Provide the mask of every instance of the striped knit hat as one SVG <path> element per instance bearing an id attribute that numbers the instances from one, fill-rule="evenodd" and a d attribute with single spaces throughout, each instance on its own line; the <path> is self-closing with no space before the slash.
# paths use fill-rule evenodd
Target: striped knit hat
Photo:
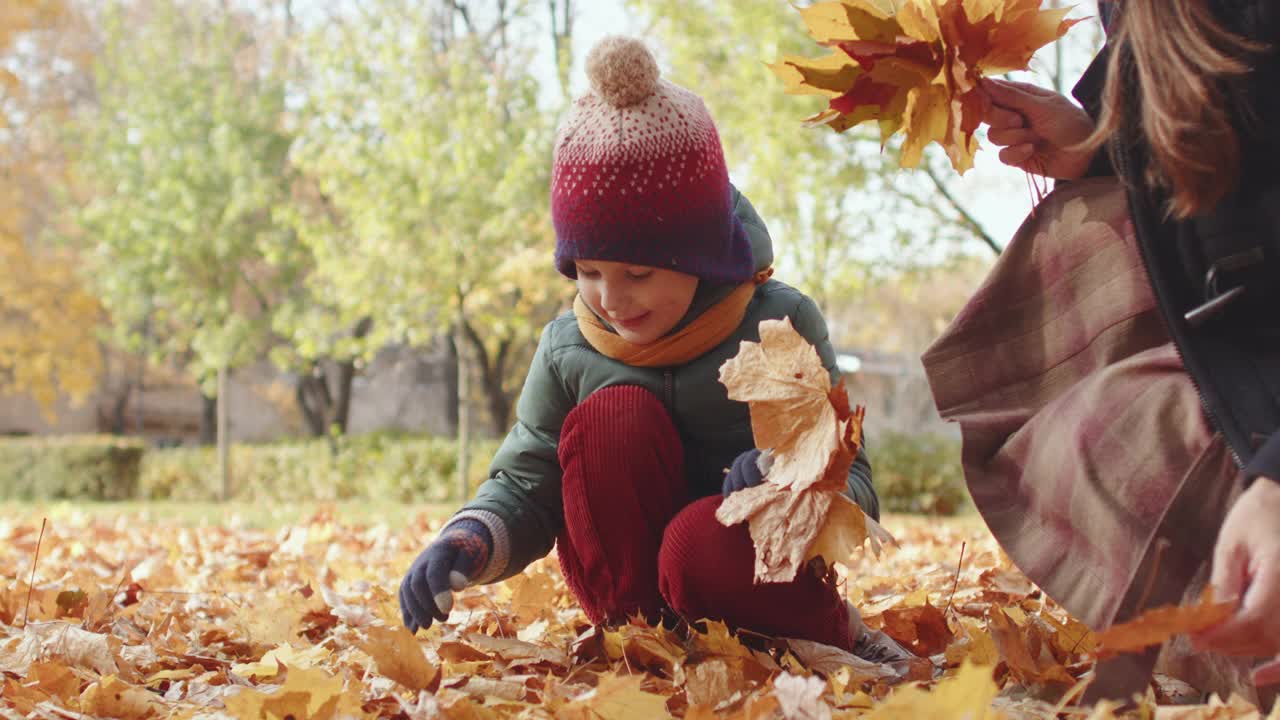
<path id="1" fill-rule="evenodd" d="M 593 90 L 577 100 L 561 124 L 556 141 L 551 186 L 552 217 L 557 239 L 555 258 L 559 272 L 576 279 L 575 260 L 604 260 L 676 270 L 715 283 L 737 283 L 752 278 L 754 267 L 749 240 L 732 207 L 730 185 L 718 134 L 703 101 L 690 91 L 659 78 L 657 63 L 643 44 L 634 38 L 608 37 L 597 43 L 586 57 L 586 68 Z"/>

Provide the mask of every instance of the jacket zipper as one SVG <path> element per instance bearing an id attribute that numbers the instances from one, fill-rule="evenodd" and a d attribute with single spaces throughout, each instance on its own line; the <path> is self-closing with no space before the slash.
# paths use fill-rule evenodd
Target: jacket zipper
<path id="1" fill-rule="evenodd" d="M 1223 430 L 1223 426 L 1212 408 L 1206 403 L 1204 393 L 1198 380 L 1187 364 L 1183 351 L 1175 336 L 1174 325 L 1175 311 L 1160 300 L 1150 269 L 1155 259 L 1148 250 L 1147 244 L 1139 234 L 1139 220 L 1137 212 L 1140 208 L 1134 196 L 1139 190 L 1129 187 L 1127 156 L 1122 149 L 1114 154 L 1117 174 L 1122 183 L 1126 185 L 1126 195 L 1135 231 L 1135 239 L 1144 262 L 1142 269 L 1156 299 L 1160 316 L 1181 364 L 1190 380 L 1200 402 L 1200 406 L 1218 432 L 1222 434 L 1223 439 L 1237 467 L 1243 468 L 1244 464 L 1241 456 Z"/>
<path id="2" fill-rule="evenodd" d="M 674 398 L 674 385 L 673 374 L 671 370 L 664 370 L 664 395 L 668 411 L 673 417 L 675 413 Z"/>

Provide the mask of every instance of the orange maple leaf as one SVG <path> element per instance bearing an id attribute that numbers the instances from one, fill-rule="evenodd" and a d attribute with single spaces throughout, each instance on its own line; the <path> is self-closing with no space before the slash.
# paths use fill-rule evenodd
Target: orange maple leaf
<path id="1" fill-rule="evenodd" d="M 1211 588 L 1208 588 L 1197 603 L 1185 606 L 1165 606 L 1149 609 L 1130 621 L 1114 625 L 1095 636 L 1100 658 L 1140 650 L 1149 646 L 1161 644 L 1175 635 L 1196 633 L 1218 625 L 1234 613 L 1237 605 L 1235 601 L 1214 602 Z"/>
<path id="2" fill-rule="evenodd" d="M 906 131 L 900 160 L 903 167 L 917 167 L 925 146 L 934 141 L 943 145 L 954 167 L 960 174 L 971 168 L 978 143 L 974 135 L 988 102 L 977 88 L 981 77 L 1026 68 L 1037 49 L 1063 36 L 1079 19 L 1065 19 L 1070 8 L 1040 9 L 1040 0 L 830 0 L 799 9 L 811 36 L 820 44 L 834 49 L 830 55 L 815 59 L 787 55 L 771 66 L 790 94 L 817 94 L 829 97 L 829 108 L 807 119 L 805 123 L 829 125 L 839 133 L 865 121 L 878 121 L 883 144 L 898 131 Z"/>

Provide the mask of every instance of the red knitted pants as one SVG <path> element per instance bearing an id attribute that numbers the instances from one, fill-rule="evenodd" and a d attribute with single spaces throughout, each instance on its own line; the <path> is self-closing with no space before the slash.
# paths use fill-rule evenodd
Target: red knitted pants
<path id="1" fill-rule="evenodd" d="M 846 603 L 832 587 L 805 570 L 791 583 L 753 584 L 754 550 L 745 524 L 725 528 L 713 517 L 722 499 L 718 495 L 688 503 L 681 440 L 664 406 L 651 392 L 635 386 L 616 386 L 597 391 L 567 415 L 559 443 L 565 523 L 557 545 L 564 578 L 593 623 L 619 622 L 638 612 L 653 620 L 667 606 L 689 620 L 708 618 L 767 635 L 808 639 L 851 649 Z"/>

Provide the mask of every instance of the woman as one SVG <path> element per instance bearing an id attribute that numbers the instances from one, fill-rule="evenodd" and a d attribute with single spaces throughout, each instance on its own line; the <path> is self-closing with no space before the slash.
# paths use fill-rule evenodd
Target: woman
<path id="1" fill-rule="evenodd" d="M 924 358 L 940 412 L 963 426 L 967 482 L 988 525 L 1020 567 L 1070 611 L 1096 628 L 1126 619 L 1149 607 L 1188 600 L 1210 581 L 1218 597 L 1240 599 L 1233 617 L 1194 639 L 1198 648 L 1217 654 L 1205 661 L 1174 642 L 1162 657 L 1165 668 L 1203 690 L 1236 691 L 1260 701 L 1254 687 L 1280 681 L 1280 661 L 1254 667 L 1223 657 L 1274 658 L 1280 653 L 1280 409 L 1280 104 L 1273 89 L 1280 86 L 1280 11 L 1269 0 L 1130 0 L 1100 5 L 1109 40 L 1074 91 L 1084 110 L 1058 94 L 1021 83 L 989 80 L 988 136 L 1006 164 L 1063 181 L 1026 222 L 980 292 Z M 1155 653 L 1117 658 L 1098 670 L 1092 696 L 1125 697 L 1142 689 L 1158 659 Z"/>

